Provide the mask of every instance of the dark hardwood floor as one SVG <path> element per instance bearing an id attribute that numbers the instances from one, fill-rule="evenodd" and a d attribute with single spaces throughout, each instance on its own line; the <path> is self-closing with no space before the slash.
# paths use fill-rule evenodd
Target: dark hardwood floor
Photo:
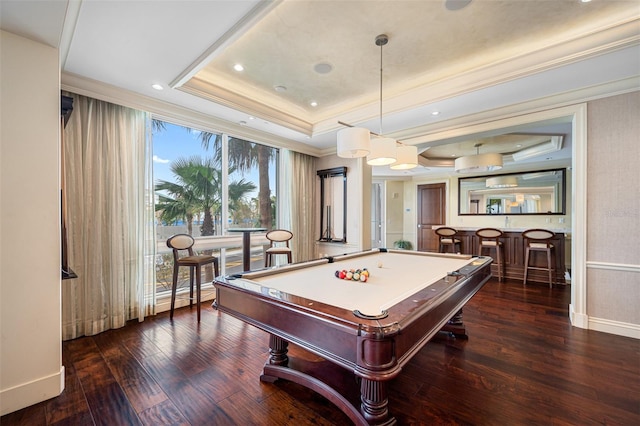
<path id="1" fill-rule="evenodd" d="M 439 338 L 426 345 L 391 384 L 390 408 L 400 425 L 640 425 L 640 340 L 570 327 L 569 318 L 570 287 L 548 288 L 545 284 L 522 286 L 521 282 L 500 283 L 492 280 L 465 306 L 464 315 L 469 341 Z M 63 362 L 66 368 L 66 389 L 61 396 L 1 417 L 1 425 L 336 425 L 349 424 L 349 420 L 331 404 L 311 391 L 292 383 L 265 384 L 258 379 L 267 356 L 268 337 L 265 333 L 217 311 L 207 303 L 203 305 L 202 322 L 197 324 L 195 310 L 179 309 L 171 323 L 167 313 L 95 336 L 77 339 L 63 343 Z"/>

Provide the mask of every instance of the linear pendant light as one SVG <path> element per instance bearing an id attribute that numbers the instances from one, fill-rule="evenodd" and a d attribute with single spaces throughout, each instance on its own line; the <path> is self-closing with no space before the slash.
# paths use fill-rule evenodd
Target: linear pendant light
<path id="1" fill-rule="evenodd" d="M 382 136 L 382 106 L 383 60 L 382 47 L 388 43 L 388 36 L 380 33 L 375 40 L 375 44 L 380 47 L 380 93 L 379 97 L 380 103 L 379 107 L 380 133 L 376 134 L 365 128 L 355 127 L 341 121 L 337 122 L 348 127 L 337 132 L 337 155 L 342 158 L 354 158 L 367 157 L 367 164 L 374 166 L 391 165 L 391 169 L 398 170 L 407 170 L 418 166 L 416 146 L 399 145 L 395 139 Z"/>
<path id="2" fill-rule="evenodd" d="M 479 148 L 483 144 L 476 144 L 475 146 L 477 154 L 470 156 L 463 156 L 456 159 L 454 163 L 455 171 L 459 173 L 482 172 L 486 172 L 498 170 L 503 167 L 503 159 L 501 154 L 497 153 L 493 153 L 479 154 Z"/>
<path id="3" fill-rule="evenodd" d="M 487 178 L 485 183 L 487 188 L 500 188 L 517 187 L 518 185 L 517 180 L 515 176 L 495 176 L 497 177 Z"/>

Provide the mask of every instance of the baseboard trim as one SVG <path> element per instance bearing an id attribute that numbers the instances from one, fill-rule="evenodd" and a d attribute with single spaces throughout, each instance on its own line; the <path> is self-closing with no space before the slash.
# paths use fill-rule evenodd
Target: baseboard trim
<path id="1" fill-rule="evenodd" d="M 577 314 L 575 311 L 574 306 L 570 304 L 569 307 L 569 313 L 571 324 L 576 327 L 587 329 L 589 328 L 589 317 L 584 314 Z"/>
<path id="2" fill-rule="evenodd" d="M 0 415 L 4 415 L 60 395 L 64 389 L 65 385 L 65 367 L 61 366 L 60 371 L 51 375 L 39 378 L 30 382 L 22 384 L 0 391 Z"/>
<path id="3" fill-rule="evenodd" d="M 638 339 L 640 339 L 640 325 L 608 320 L 606 319 L 589 317 L 589 329 L 602 332 Z"/>

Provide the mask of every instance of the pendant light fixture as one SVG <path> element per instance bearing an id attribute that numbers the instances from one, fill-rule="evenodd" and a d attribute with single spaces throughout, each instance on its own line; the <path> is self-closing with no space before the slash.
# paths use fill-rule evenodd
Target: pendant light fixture
<path id="1" fill-rule="evenodd" d="M 476 155 L 460 157 L 455 160 L 454 165 L 455 171 L 459 173 L 486 172 L 498 170 L 503 167 L 503 159 L 501 154 L 497 153 L 492 153 L 480 154 L 479 149 L 482 144 L 477 144 L 473 146 L 476 148 Z"/>
<path id="2" fill-rule="evenodd" d="M 485 183 L 487 188 L 502 188 L 517 187 L 518 183 L 516 177 L 517 176 L 495 176 L 497 177 L 487 178 Z"/>
<path id="3" fill-rule="evenodd" d="M 396 160 L 396 143 L 395 139 L 383 137 L 382 122 L 382 94 L 383 72 L 382 59 L 383 61 L 383 46 L 388 43 L 388 36 L 384 34 L 376 36 L 375 44 L 380 47 L 380 90 L 379 103 L 380 117 L 379 115 L 380 129 L 379 134 L 381 137 L 371 141 L 371 150 L 367 157 L 367 164 L 375 166 L 379 166 L 393 164 Z"/>
<path id="4" fill-rule="evenodd" d="M 382 47 L 388 43 L 388 35 L 382 34 L 375 37 L 375 44 L 380 47 L 380 77 L 379 108 L 380 133 L 376 134 L 365 128 L 355 127 L 339 121 L 338 123 L 348 127 L 337 132 L 337 155 L 342 158 L 352 158 L 367 157 L 367 164 L 374 166 L 391 165 L 390 169 L 399 170 L 407 170 L 418 166 L 417 147 L 401 144 L 394 139 L 383 136 L 382 127 L 382 103 L 383 63 Z"/>
<path id="5" fill-rule="evenodd" d="M 364 157 L 370 153 L 370 133 L 368 129 L 355 127 L 348 127 L 337 132 L 337 155 L 342 158 L 357 158 Z"/>
<path id="6" fill-rule="evenodd" d="M 418 154 L 416 146 L 405 145 L 401 145 L 396 147 L 396 153 L 397 157 L 396 162 L 390 165 L 390 169 L 395 170 L 408 170 L 414 168 L 418 166 L 417 158 Z"/>

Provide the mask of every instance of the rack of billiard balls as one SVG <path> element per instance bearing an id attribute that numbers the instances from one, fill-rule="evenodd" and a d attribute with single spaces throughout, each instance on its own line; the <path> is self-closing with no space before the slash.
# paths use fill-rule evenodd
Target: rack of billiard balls
<path id="1" fill-rule="evenodd" d="M 335 276 L 340 279 L 348 280 L 353 281 L 365 282 L 369 279 L 370 273 L 366 268 L 362 268 L 364 269 L 360 269 L 340 270 L 335 272 Z"/>

